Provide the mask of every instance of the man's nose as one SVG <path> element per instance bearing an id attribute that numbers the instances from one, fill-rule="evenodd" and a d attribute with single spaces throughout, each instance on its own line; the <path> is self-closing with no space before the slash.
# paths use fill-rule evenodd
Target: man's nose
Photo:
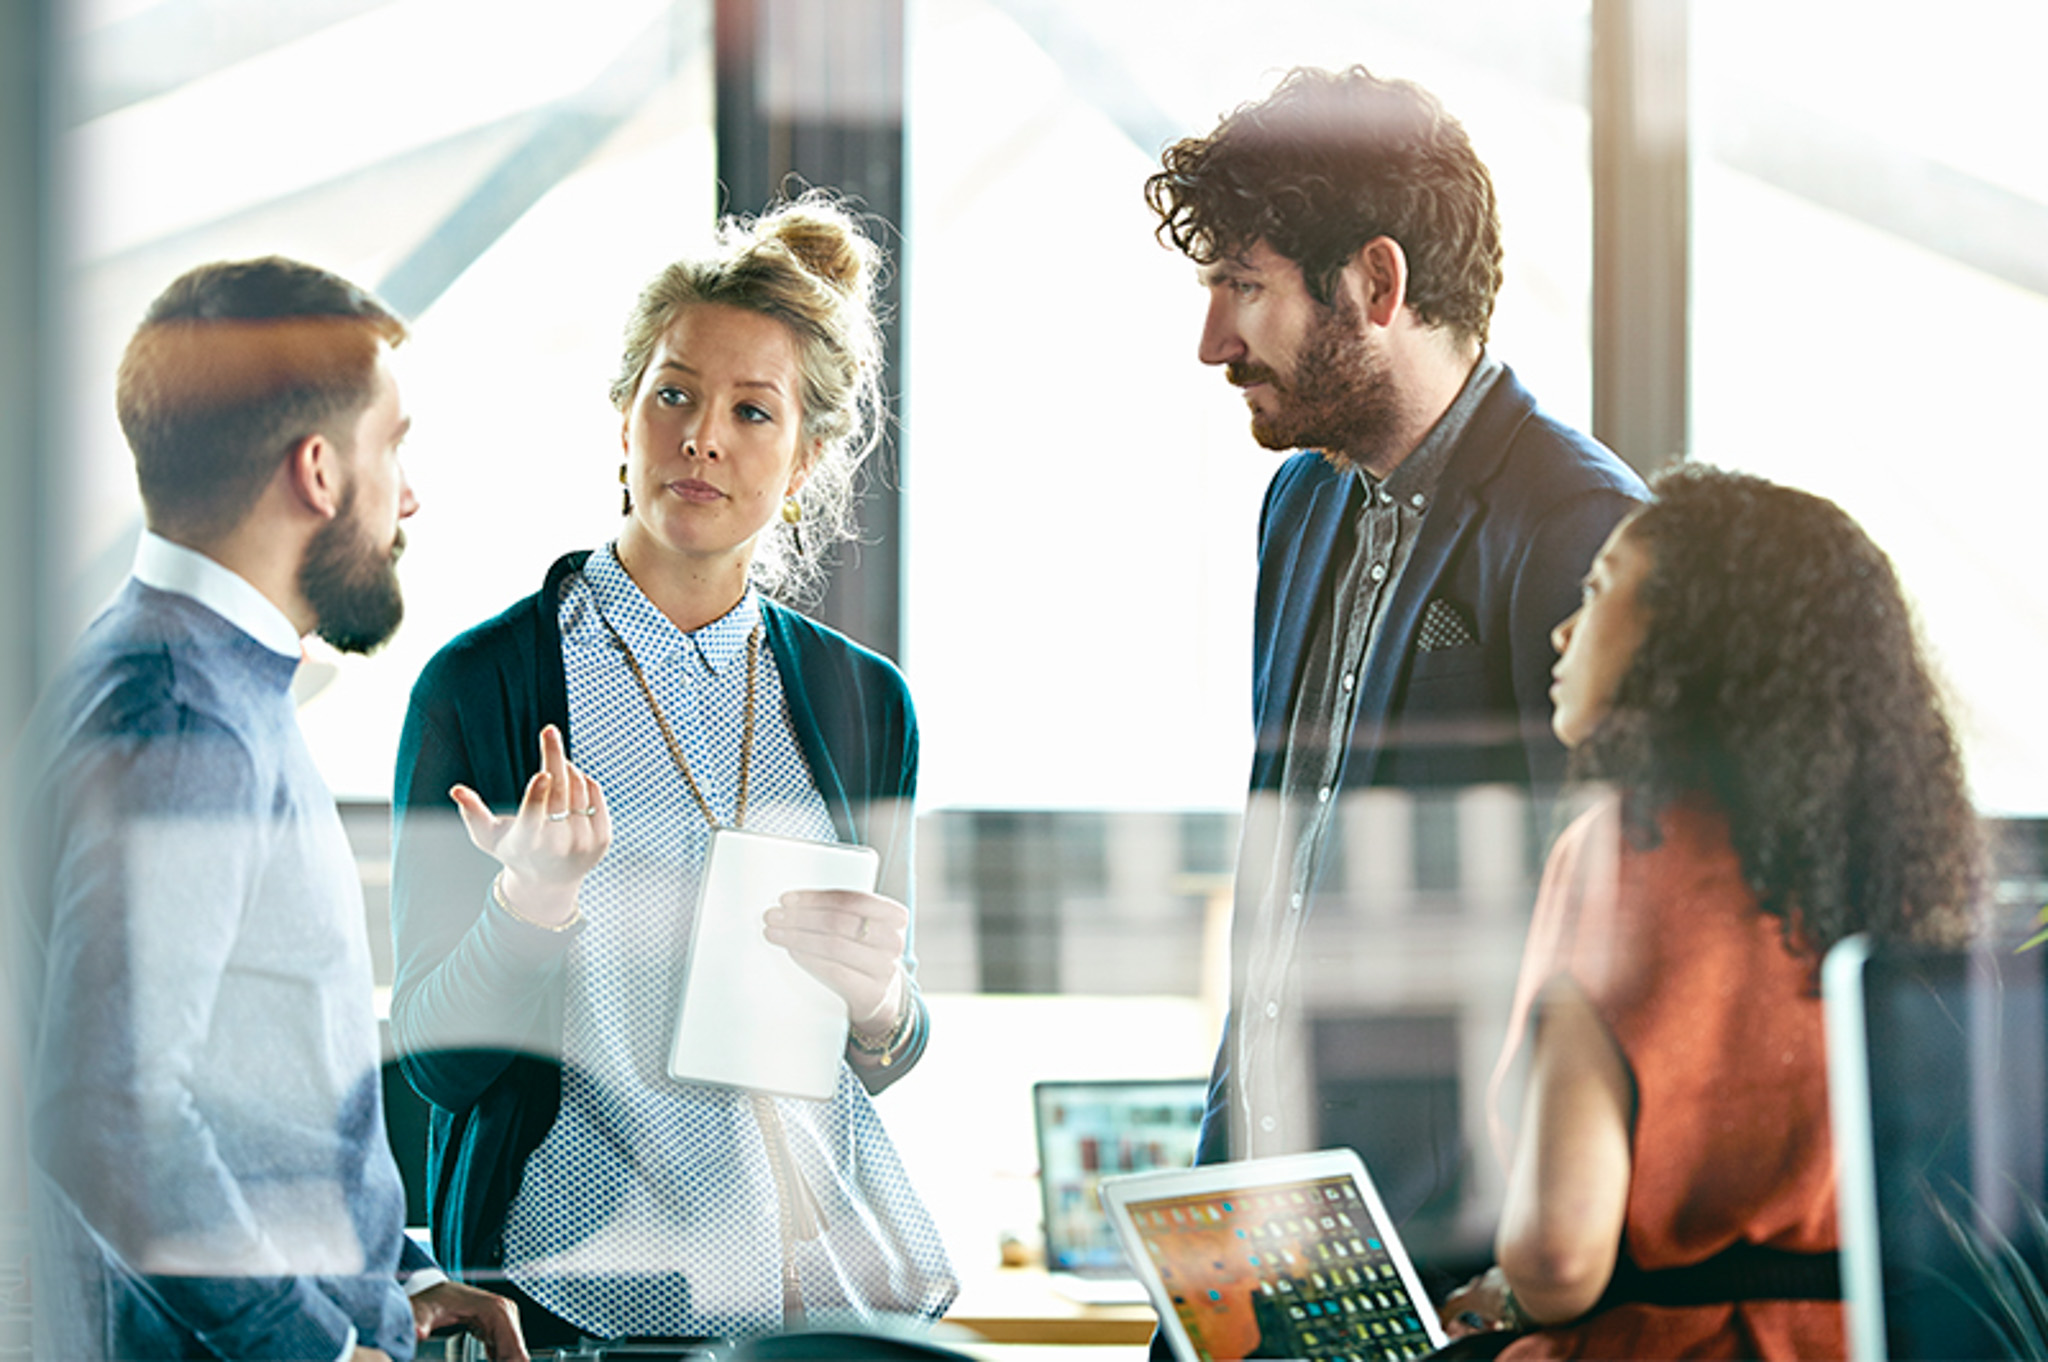
<path id="1" fill-rule="evenodd" d="M 1234 312 L 1225 298 L 1215 297 L 1211 301 L 1207 311 L 1198 349 L 1198 357 L 1203 364 L 1214 365 L 1227 364 L 1245 357 L 1246 349 L 1234 323 Z"/>
<path id="2" fill-rule="evenodd" d="M 409 518 L 418 512 L 420 503 L 408 479 L 401 474 L 401 484 L 398 511 L 399 519 Z"/>

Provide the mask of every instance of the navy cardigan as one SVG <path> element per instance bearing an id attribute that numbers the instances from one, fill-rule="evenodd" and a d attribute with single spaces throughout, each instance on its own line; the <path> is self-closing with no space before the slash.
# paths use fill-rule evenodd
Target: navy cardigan
<path id="1" fill-rule="evenodd" d="M 447 644 L 428 664 L 415 684 L 398 754 L 394 799 L 392 917 L 396 954 L 391 1030 L 405 1077 L 431 1106 L 427 1177 L 433 1240 L 447 1270 L 466 1276 L 489 1275 L 502 1267 L 502 1228 L 527 1161 L 554 1123 L 562 1087 L 559 1059 L 568 933 L 543 932 L 488 908 L 496 862 L 470 845 L 447 791 L 464 782 L 495 808 L 515 807 L 538 764 L 538 732 L 554 722 L 572 745 L 559 620 L 560 591 L 589 555 L 575 552 L 554 563 L 541 590 Z M 878 891 L 908 904 L 912 899 L 913 812 L 919 740 L 908 688 L 891 662 L 785 607 L 764 600 L 763 619 L 797 739 L 842 840 L 873 846 L 882 856 Z M 872 1092 L 898 1079 L 913 1066 L 925 1045 L 927 1022 L 921 1005 L 905 1054 L 888 1068 L 856 1068 Z"/>

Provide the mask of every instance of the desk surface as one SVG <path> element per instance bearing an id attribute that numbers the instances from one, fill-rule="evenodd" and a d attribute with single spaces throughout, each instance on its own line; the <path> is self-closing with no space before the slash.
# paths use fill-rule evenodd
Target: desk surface
<path id="1" fill-rule="evenodd" d="M 1100 1306 L 1080 1304 L 1056 1290 L 1041 1267 L 1016 1267 L 970 1275 L 963 1280 L 961 1292 L 944 1322 L 963 1328 L 992 1343 L 1141 1346 L 1150 1342 L 1157 1318 L 1150 1304 Z"/>
<path id="2" fill-rule="evenodd" d="M 996 1343 L 964 1338 L 934 1339 L 981 1362 L 1146 1362 L 1149 1352 L 1146 1344 L 1105 1345 Z"/>

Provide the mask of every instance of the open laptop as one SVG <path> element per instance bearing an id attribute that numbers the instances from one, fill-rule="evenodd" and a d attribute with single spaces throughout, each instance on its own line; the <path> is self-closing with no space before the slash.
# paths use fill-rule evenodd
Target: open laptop
<path id="1" fill-rule="evenodd" d="M 1163 1168 L 1187 1167 L 1193 1164 L 1207 1089 L 1206 1079 L 1055 1081 L 1037 1082 L 1033 1091 L 1046 1266 L 1054 1287 L 1073 1300 L 1095 1304 L 1140 1303 L 1147 1298 L 1143 1287 L 1126 1261 L 1100 1203 L 1096 1188 L 1103 1177 Z"/>
<path id="2" fill-rule="evenodd" d="M 1830 1070 L 1831 1115 L 1841 1210 L 1842 1273 L 1851 1357 L 1871 1362 L 1892 1358 L 1947 1359 L 2048 1356 L 2048 1226 L 2036 1220 L 2048 1197 L 2048 948 L 2017 952 L 2010 946 L 1941 953 L 1876 948 L 1859 936 L 1837 945 L 1822 967 Z"/>
<path id="3" fill-rule="evenodd" d="M 1178 1362 L 1230 1362 L 1244 1358 L 1420 1359 L 1446 1342 L 1437 1316 L 1362 1164 L 1353 1150 L 1339 1149 L 1113 1179 L 1103 1183 L 1103 1199 L 1115 1231 L 1139 1270 Z"/>

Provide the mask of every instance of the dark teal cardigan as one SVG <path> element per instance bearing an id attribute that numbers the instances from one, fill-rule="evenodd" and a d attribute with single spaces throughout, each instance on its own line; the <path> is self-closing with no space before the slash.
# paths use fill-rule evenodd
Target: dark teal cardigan
<path id="1" fill-rule="evenodd" d="M 527 927 L 488 907 L 495 861 L 469 844 L 447 791 L 460 781 L 498 810 L 513 808 L 538 765 L 538 732 L 554 722 L 573 746 L 559 622 L 560 591 L 589 555 L 577 552 L 555 562 L 541 591 L 453 640 L 428 663 L 414 687 L 399 749 L 394 796 L 392 919 L 397 961 L 390 1022 L 402 1069 L 413 1087 L 432 1105 L 427 1174 L 433 1240 L 444 1267 L 466 1277 L 490 1276 L 502 1268 L 502 1228 L 528 1158 L 553 1125 L 560 1098 L 564 963 L 572 935 Z M 874 847 L 881 855 L 879 892 L 910 904 L 918 737 L 908 688 L 891 662 L 783 606 L 763 601 L 764 632 L 779 672 L 795 734 L 841 839 Z M 903 1076 L 922 1054 L 929 1024 L 921 1003 L 905 1055 L 887 1069 L 856 1069 L 872 1092 Z"/>

